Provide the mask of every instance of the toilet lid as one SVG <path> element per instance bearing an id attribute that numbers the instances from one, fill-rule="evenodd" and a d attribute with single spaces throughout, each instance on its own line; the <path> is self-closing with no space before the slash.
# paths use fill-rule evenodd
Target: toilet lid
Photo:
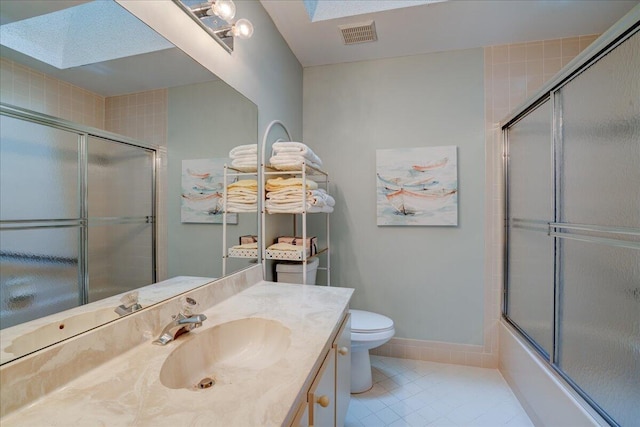
<path id="1" fill-rule="evenodd" d="M 394 325 L 393 321 L 389 318 L 383 315 L 366 311 L 352 309 L 348 311 L 351 313 L 351 331 L 359 333 L 371 333 L 380 332 L 392 329 Z"/>

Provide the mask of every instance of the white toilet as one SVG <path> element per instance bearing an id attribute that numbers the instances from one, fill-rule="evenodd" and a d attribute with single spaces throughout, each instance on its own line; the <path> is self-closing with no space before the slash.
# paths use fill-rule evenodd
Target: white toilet
<path id="1" fill-rule="evenodd" d="M 381 346 L 392 338 L 395 332 L 393 320 L 383 315 L 365 311 L 352 309 L 348 311 L 351 313 L 351 393 L 362 393 L 372 388 L 372 377 L 369 350 Z"/>

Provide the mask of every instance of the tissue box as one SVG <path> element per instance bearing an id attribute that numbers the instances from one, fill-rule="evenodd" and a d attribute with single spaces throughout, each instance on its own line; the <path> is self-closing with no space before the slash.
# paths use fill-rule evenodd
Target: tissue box
<path id="1" fill-rule="evenodd" d="M 258 237 L 257 236 L 249 235 L 244 235 L 246 236 L 241 236 L 239 237 L 239 241 L 240 245 L 253 243 L 257 243 L 258 239 Z"/>
<path id="2" fill-rule="evenodd" d="M 318 253 L 317 246 L 317 237 L 315 236 L 311 237 L 307 237 L 306 242 L 300 237 L 281 236 L 276 239 L 276 243 L 286 243 L 291 244 L 297 246 L 303 246 L 310 251 L 308 256 L 312 256 Z"/>

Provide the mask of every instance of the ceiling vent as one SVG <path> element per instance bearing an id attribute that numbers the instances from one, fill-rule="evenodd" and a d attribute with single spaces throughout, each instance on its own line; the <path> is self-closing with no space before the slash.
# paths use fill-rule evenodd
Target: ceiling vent
<path id="1" fill-rule="evenodd" d="M 377 37 L 374 20 L 369 22 L 345 25 L 339 26 L 343 39 L 344 44 L 347 45 L 368 42 L 376 41 Z"/>

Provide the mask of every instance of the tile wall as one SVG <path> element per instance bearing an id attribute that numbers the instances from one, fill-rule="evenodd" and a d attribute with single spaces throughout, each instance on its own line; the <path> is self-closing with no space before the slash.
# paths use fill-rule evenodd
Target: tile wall
<path id="1" fill-rule="evenodd" d="M 89 126 L 104 129 L 105 105 L 105 98 L 99 95 L 19 64 L 4 58 L 0 58 L 0 101 L 9 104 L 78 123 Z"/>
<path id="2" fill-rule="evenodd" d="M 168 91 L 166 88 L 118 96 L 109 97 L 105 99 L 105 129 L 110 131 L 152 144 L 163 146 L 167 146 L 167 119 Z"/>
<path id="3" fill-rule="evenodd" d="M 376 355 L 493 368 L 498 368 L 498 326 L 501 313 L 501 294 L 503 275 L 503 190 L 502 141 L 499 122 L 535 92 L 598 37 L 597 34 L 576 37 L 485 47 L 484 52 L 485 80 L 485 160 L 486 164 L 485 237 L 484 320 L 484 342 L 483 346 L 394 338 L 371 353 Z"/>

